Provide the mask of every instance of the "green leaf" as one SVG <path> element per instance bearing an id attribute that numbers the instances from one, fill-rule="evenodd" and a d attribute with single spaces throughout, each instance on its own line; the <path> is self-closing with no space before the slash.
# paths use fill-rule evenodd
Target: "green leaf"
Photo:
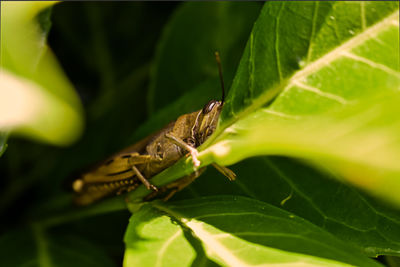
<path id="1" fill-rule="evenodd" d="M 307 159 L 319 165 L 323 165 L 341 174 L 349 181 L 383 198 L 400 203 L 400 199 L 396 189 L 400 187 L 398 177 L 400 170 L 398 164 L 400 157 L 400 146 L 398 139 L 400 128 L 395 115 L 400 112 L 396 103 L 399 99 L 400 79 L 399 66 L 395 69 L 369 58 L 369 54 L 382 53 L 381 58 L 391 58 L 393 51 L 384 47 L 398 47 L 398 12 L 395 12 L 336 48 L 298 72 L 287 82 L 284 90 L 269 108 L 262 108 L 226 129 L 226 134 L 219 137 L 219 143 L 204 153 L 212 154 L 213 160 L 221 164 L 231 164 L 247 157 L 263 154 L 288 155 Z M 386 40 L 374 46 L 368 46 L 368 42 L 376 42 Z M 250 133 L 246 138 L 240 132 Z M 368 79 L 362 79 L 365 74 Z M 235 144 L 231 146 L 233 138 Z"/>
<path id="2" fill-rule="evenodd" d="M 116 266 L 110 258 L 105 255 L 100 248 L 74 235 L 56 234 L 52 234 L 45 232 L 40 226 L 33 226 L 32 228 L 21 229 L 17 231 L 12 231 L 5 234 L 0 237 L 0 262 L 1 266 L 61 266 L 65 267 L 70 266 Z"/>
<path id="3" fill-rule="evenodd" d="M 298 70 L 293 77 L 298 78 L 314 67 L 313 63 L 301 59 L 317 60 L 345 46 L 359 42 L 352 51 L 360 55 L 367 54 L 373 66 L 352 59 L 344 61 L 340 68 L 331 69 L 329 64 L 322 59 L 319 63 L 328 65 L 312 76 L 315 80 L 320 75 L 326 75 L 318 80 L 327 88 L 329 93 L 292 88 L 279 95 L 269 108 L 262 109 L 253 105 L 268 104 L 268 87 L 259 86 L 267 91 L 264 95 L 250 94 L 245 84 L 234 93 L 235 84 L 251 74 L 246 55 L 243 58 L 228 99 L 228 104 L 224 107 L 225 117 L 221 124 L 220 131 L 227 129 L 216 141 L 218 145 L 209 147 L 200 157 L 205 166 L 214 160 L 224 164 L 231 164 L 247 157 L 258 155 L 290 155 L 330 169 L 330 173 L 317 171 L 291 160 L 262 158 L 240 162 L 232 168 L 239 175 L 235 183 L 226 182 L 217 174 L 208 172 L 193 186 L 180 195 L 188 197 L 228 193 L 245 195 L 271 203 L 289 210 L 360 248 L 369 256 L 386 255 L 398 255 L 400 231 L 398 211 L 388 207 L 348 186 L 335 182 L 331 178 L 342 180 L 343 176 L 364 188 L 368 186 L 373 194 L 387 198 L 386 193 L 396 198 L 399 186 L 397 176 L 388 172 L 378 173 L 373 184 L 368 185 L 366 178 L 372 176 L 371 168 L 383 171 L 388 167 L 397 168 L 398 156 L 398 124 L 394 115 L 400 113 L 396 106 L 398 85 L 398 39 L 396 20 L 391 19 L 389 14 L 399 7 L 397 3 L 366 2 L 362 3 L 327 3 L 311 4 L 285 3 L 281 11 L 302 17 L 300 13 L 310 9 L 308 16 L 310 23 L 316 10 L 324 10 L 318 20 L 322 23 L 314 33 L 318 41 L 313 41 L 314 54 L 306 56 L 308 49 L 304 50 L 305 56 L 295 59 L 303 68 Z M 184 159 L 180 163 L 151 179 L 154 184 L 166 184 L 192 172 L 193 168 L 190 159 Z M 272 36 L 258 39 L 267 42 L 273 38 L 274 31 L 269 32 L 262 26 L 261 21 L 269 25 L 274 21 L 273 5 L 282 5 L 274 2 L 266 4 L 253 32 L 253 43 L 261 33 Z M 355 125 L 350 119 L 358 114 L 362 115 L 356 119 L 368 119 L 368 126 L 357 128 L 349 136 L 342 135 L 347 128 Z M 241 108 L 260 109 L 255 113 L 247 112 L 238 113 L 241 117 L 231 117 L 236 98 L 238 104 L 247 103 Z M 299 38 L 290 45 L 300 43 L 300 29 L 285 26 L 289 32 L 281 35 Z M 323 42 L 324 37 L 334 38 L 335 33 L 328 34 L 331 29 L 344 32 L 335 42 Z M 136 201 L 148 193 L 143 187 L 131 194 L 131 198 Z M 380 139 L 382 143 L 365 156 L 371 141 Z M 343 104 L 334 96 L 340 92 L 350 99 L 349 103 Z M 252 77 L 268 82 L 262 77 L 273 71 L 254 71 L 260 75 Z M 256 68 L 261 70 L 269 65 L 256 60 L 261 57 L 259 53 L 255 59 L 260 65 Z M 330 143 L 325 141 L 328 135 L 341 137 Z M 229 153 L 222 157 L 219 145 L 228 149 Z M 303 26 L 312 29 L 312 25 L 303 22 Z M 368 34 L 376 30 L 377 34 L 369 38 Z M 360 14 L 366 15 L 365 22 L 359 18 Z M 257 51 L 268 46 L 264 42 Z M 333 64 L 344 55 L 332 59 Z M 351 11 L 355 16 L 345 15 Z M 288 17 L 281 21 L 292 21 Z M 385 182 L 379 181 L 382 176 Z M 237 124 L 229 124 L 237 120 Z M 247 136 L 243 139 L 245 131 Z"/>
<path id="4" fill-rule="evenodd" d="M 2 34 L 1 59 L 0 113 L 2 114 L 0 122 L 0 129 L 13 132 L 54 144 L 63 145 L 73 142 L 79 135 L 82 129 L 81 104 L 73 88 L 62 71 L 55 58 L 46 44 L 46 38 L 49 27 L 50 10 L 44 10 L 56 2 L 45 2 L 19 3 L 15 2 L 2 3 L 1 30 Z"/>
<path id="5" fill-rule="evenodd" d="M 301 4 L 297 3 L 276 2 L 265 5 L 253 29 L 225 104 L 222 116 L 222 129 L 231 124 L 232 120 L 240 119 L 271 101 L 274 96 L 281 93 L 273 103 L 273 110 L 295 115 L 307 115 L 318 114 L 349 103 L 367 95 L 384 90 L 396 90 L 398 86 L 398 71 L 400 67 L 398 60 L 398 26 L 396 16 L 399 4 L 392 2 L 317 2 Z"/>
<path id="6" fill-rule="evenodd" d="M 349 264 L 361 266 L 380 266 L 376 262 L 372 261 L 323 230 L 294 215 L 262 202 L 241 197 L 210 197 L 195 200 L 166 204 L 154 203 L 144 206 L 139 212 L 132 215 L 125 237 L 127 248 L 124 261 L 125 266 L 136 266 L 140 264 L 152 266 L 189 266 L 196 261 L 207 261 L 211 260 L 223 266 L 249 266 L 263 264 L 288 264 L 292 265 L 300 263 L 312 266 L 345 266 Z"/>
<path id="7" fill-rule="evenodd" d="M 399 113 L 398 101 L 400 101 L 400 95 L 395 94 L 385 99 L 375 98 L 371 101 L 364 101 L 360 104 L 331 115 L 315 116 L 298 120 L 278 120 L 265 109 L 261 109 L 248 118 L 240 121 L 230 128 L 228 133 L 215 144 L 205 151 L 203 155 L 205 162 L 213 161 L 223 165 L 229 165 L 248 157 L 265 154 L 276 155 L 289 155 L 294 157 L 306 159 L 315 164 L 321 166 L 339 174 L 348 181 L 376 195 L 394 202 L 400 203 L 398 192 L 400 185 L 399 177 L 400 146 L 398 138 L 400 131 L 400 126 L 392 116 Z M 378 103 L 373 103 L 378 99 Z"/>
<path id="8" fill-rule="evenodd" d="M 400 247 L 400 214 L 398 209 L 394 209 L 385 205 L 350 186 L 340 182 L 331 174 L 313 169 L 302 162 L 282 157 L 257 157 L 242 161 L 230 167 L 237 175 L 236 180 L 232 183 L 215 170 L 211 168 L 186 190 L 177 195 L 174 199 L 184 199 L 202 196 L 208 196 L 226 194 L 247 196 L 279 207 L 297 215 L 328 231 L 337 237 L 358 248 L 371 258 L 380 255 L 399 255 Z"/>
<path id="9" fill-rule="evenodd" d="M 252 42 L 261 36 L 263 41 L 269 39 L 263 35 L 272 34 L 261 26 L 270 22 L 272 14 L 279 17 L 282 13 L 272 13 L 269 8 L 277 8 L 290 11 L 294 6 L 279 3 L 270 3 L 265 6 L 256 24 L 240 65 L 225 108 L 232 117 L 223 117 L 214 145 L 202 153 L 199 158 L 205 166 L 213 161 L 224 165 L 231 164 L 248 157 L 265 154 L 289 155 L 308 159 L 319 165 L 325 165 L 342 174 L 351 182 L 387 199 L 400 203 L 397 192 L 398 184 L 397 179 L 399 150 L 392 145 L 399 133 L 394 114 L 398 114 L 398 109 L 393 98 L 397 99 L 400 77 L 398 70 L 368 58 L 368 54 L 384 54 L 379 57 L 395 60 L 392 56 L 393 50 L 384 47 L 398 47 L 398 11 L 388 15 L 377 23 L 368 27 L 358 33 L 352 32 L 351 37 L 332 50 L 328 51 L 313 62 L 307 63 L 289 79 L 284 80 L 276 86 L 269 85 L 269 79 L 265 79 L 262 65 L 254 71 L 247 66 L 249 51 L 255 49 L 259 54 L 256 58 L 264 58 L 269 54 L 265 44 L 260 44 L 260 48 L 253 48 Z M 337 17 L 355 3 L 337 3 L 329 16 Z M 249 87 L 239 86 L 241 81 L 247 77 L 256 82 L 257 93 Z M 191 165 L 182 168 L 182 165 L 174 170 L 181 170 L 174 178 L 190 173 Z M 273 96 L 284 90 L 268 108 L 260 108 L 271 100 Z M 374 104 L 373 96 L 378 94 L 380 103 Z M 363 175 L 363 170 L 370 175 L 367 180 Z M 234 106 L 237 101 L 246 105 Z M 372 51 L 365 55 L 358 51 Z M 374 46 L 369 46 L 369 42 L 375 42 Z M 241 92 L 234 88 L 244 88 Z M 252 96 L 239 100 L 246 95 Z M 366 72 L 368 79 L 363 79 Z M 233 121 L 239 121 L 232 126 Z"/>

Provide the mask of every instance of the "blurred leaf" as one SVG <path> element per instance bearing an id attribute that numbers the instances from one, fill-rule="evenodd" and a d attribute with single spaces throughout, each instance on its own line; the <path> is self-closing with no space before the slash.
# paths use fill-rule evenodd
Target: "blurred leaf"
<path id="1" fill-rule="evenodd" d="M 263 264 L 280 264 L 293 265 L 301 263 L 310 266 L 346 266 L 350 264 L 360 266 L 380 266 L 375 262 L 369 259 L 347 245 L 321 229 L 294 215 L 262 202 L 241 197 L 227 197 L 219 196 L 167 204 L 153 203 L 144 207 L 137 213 L 132 216 L 125 238 L 125 242 L 127 246 L 124 262 L 126 266 L 135 266 L 142 264 L 149 266 L 188 266 L 195 264 L 194 260 L 205 262 L 206 257 L 223 266 L 249 266 Z"/>
<path id="2" fill-rule="evenodd" d="M 65 145 L 74 141 L 80 134 L 82 127 L 81 108 L 79 99 L 46 44 L 46 38 L 49 26 L 46 21 L 50 15 L 49 10 L 39 13 L 56 2 L 2 2 L 1 30 L 2 34 L 1 52 L 2 56 L 1 61 L 0 111 L 1 115 L 0 128 L 54 144 Z"/>
<path id="3" fill-rule="evenodd" d="M 400 266 L 400 259 L 399 257 L 387 256 L 385 258 L 385 262 L 387 266 L 394 267 L 396 267 Z"/>
<path id="4" fill-rule="evenodd" d="M 184 3 L 174 14 L 165 28 L 156 53 L 149 91 L 148 107 L 150 111 L 160 110 L 181 95 L 208 79 L 218 77 L 218 71 L 214 55 L 217 50 L 221 53 L 225 81 L 230 83 L 248 37 L 252 26 L 259 12 L 261 5 L 256 3 L 212 2 L 192 3 Z M 216 78 L 214 94 L 209 94 L 208 90 L 202 95 L 203 105 L 213 96 L 221 97 L 219 82 Z"/>
<path id="5" fill-rule="evenodd" d="M 32 228 L 9 232 L 0 237 L 0 265 L 5 266 L 74 266 L 78 267 L 91 266 L 116 266 L 113 261 L 109 258 L 96 246 L 74 235 L 53 235 L 45 232 L 40 226 L 33 226 Z"/>
<path id="6" fill-rule="evenodd" d="M 148 117 L 146 110 L 146 98 L 150 68 L 150 64 L 162 28 L 178 3 L 132 2 L 99 2 L 95 3 L 85 2 L 70 2 L 66 1 L 54 6 L 53 11 L 53 28 L 49 36 L 49 43 L 58 57 L 68 75 L 82 98 L 87 116 L 87 129 L 74 150 L 68 157 L 81 155 L 81 167 L 103 158 L 129 144 L 127 139 Z"/>
<path id="7" fill-rule="evenodd" d="M 158 46 L 151 78 L 149 104 L 156 112 L 143 124 L 135 132 L 128 144 L 138 140 L 155 131 L 185 113 L 200 109 L 211 99 L 219 99 L 221 95 L 221 88 L 218 74 L 218 70 L 214 55 L 215 50 L 219 50 L 222 55 L 222 60 L 224 79 L 227 87 L 231 81 L 240 59 L 252 26 L 258 15 L 261 5 L 257 3 L 223 3 L 219 2 L 199 3 L 192 3 L 188 2 L 181 5 L 175 12 L 166 26 Z M 197 36 L 195 38 L 187 38 L 188 34 Z M 237 24 L 235 29 L 232 25 L 232 21 Z M 220 38 L 228 34 L 230 38 Z M 205 14 L 210 15 L 206 20 Z M 191 64 L 190 68 L 184 66 Z"/>
<path id="8" fill-rule="evenodd" d="M 0 132 L 0 156 L 4 153 L 7 147 L 7 143 L 8 133 Z"/>
<path id="9" fill-rule="evenodd" d="M 230 84 L 238 64 L 253 24 L 257 17 L 261 7 L 260 3 L 224 3 L 220 2 L 194 3 L 189 2 L 181 5 L 175 12 L 168 23 L 160 40 L 155 59 L 149 91 L 149 109 L 157 111 L 142 125 L 136 130 L 129 143 L 136 141 L 157 130 L 179 116 L 202 108 L 210 99 L 221 99 L 221 89 L 217 66 L 214 55 L 215 50 L 219 50 L 222 55 L 223 74 L 226 86 Z M 197 37 L 187 38 L 192 35 Z"/>
<path id="10" fill-rule="evenodd" d="M 10 140 L 11 144 L 6 154 L 0 162 L 0 200 L 0 210 L 11 213 L 3 215 L 10 218 L 3 223 L 13 224 L 21 218 L 14 216 L 14 210 L 19 210 L 21 214 L 29 213 L 33 215 L 32 206 L 40 210 L 40 206 L 64 194 L 71 192 L 71 180 L 83 168 L 123 147 L 136 128 L 146 120 L 146 87 L 148 83 L 149 64 L 162 28 L 171 13 L 178 3 L 112 2 L 86 3 L 82 2 L 60 2 L 51 9 L 51 30 L 48 36 L 48 43 L 85 104 L 86 122 L 86 129 L 83 136 L 73 146 L 59 148 L 31 142 L 16 138 Z M 103 65 L 97 63 L 102 53 L 108 53 L 111 60 L 112 78 L 116 83 L 108 89 L 108 97 L 102 97 Z M 49 8 L 40 12 L 37 16 L 41 32 L 48 28 Z M 52 210 L 64 206 L 57 201 Z M 97 42 L 98 35 L 102 35 L 103 43 Z M 97 109 L 92 107 L 98 104 Z M 98 46 L 105 48 L 101 50 Z"/>

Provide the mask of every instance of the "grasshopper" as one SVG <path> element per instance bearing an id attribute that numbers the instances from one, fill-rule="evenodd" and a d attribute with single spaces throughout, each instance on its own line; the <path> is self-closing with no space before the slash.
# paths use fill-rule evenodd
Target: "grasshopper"
<path id="1" fill-rule="evenodd" d="M 187 114 L 182 115 L 159 131 L 147 137 L 135 144 L 117 153 L 105 160 L 73 182 L 73 189 L 76 193 L 75 198 L 75 203 L 79 205 L 85 205 L 90 204 L 107 196 L 132 191 L 142 184 L 148 189 L 153 191 L 144 200 L 150 200 L 162 194 L 168 193 L 164 198 L 165 201 L 196 179 L 204 170 L 204 168 L 200 169 L 193 173 L 176 181 L 159 188 L 152 184 L 149 179 L 163 170 L 175 163 L 186 154 L 191 156 L 195 168 L 199 167 L 200 163 L 197 157 L 198 155 L 197 147 L 204 143 L 216 128 L 218 121 L 224 102 L 225 92 L 220 59 L 218 52 L 215 55 L 218 66 L 219 73 L 222 90 L 222 97 L 221 101 L 213 100 L 209 101 L 201 110 Z M 231 180 L 234 180 L 236 176 L 230 169 L 216 164 L 212 164 L 215 168 Z"/>

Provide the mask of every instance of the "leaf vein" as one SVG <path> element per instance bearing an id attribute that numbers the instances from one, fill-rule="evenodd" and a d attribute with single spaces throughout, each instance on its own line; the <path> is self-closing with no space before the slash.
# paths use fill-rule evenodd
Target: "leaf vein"
<path id="1" fill-rule="evenodd" d="M 221 259 L 229 266 L 252 266 L 247 264 L 239 259 L 235 254 L 213 237 L 213 235 L 207 232 L 203 227 L 204 223 L 200 222 L 192 221 L 187 221 L 186 224 L 194 233 L 198 237 L 202 240 L 203 243 L 207 246 L 211 253 L 215 254 Z"/>
<path id="2" fill-rule="evenodd" d="M 233 233 L 216 235 L 213 236 L 217 236 L 220 238 L 225 236 L 229 237 L 229 235 L 244 236 L 263 236 L 270 237 L 274 236 L 279 237 L 285 237 L 301 239 L 318 245 L 322 247 L 324 247 L 337 252 L 340 254 L 344 254 L 342 250 L 338 249 L 338 247 L 336 246 L 329 245 L 325 242 L 322 242 L 318 240 L 310 238 L 306 236 L 297 234 L 279 233 L 268 233 L 258 232 L 260 233 L 254 232 L 231 232 Z"/>
<path id="3" fill-rule="evenodd" d="M 280 81 L 282 81 L 283 77 L 281 66 L 280 58 L 279 45 L 279 25 L 281 14 L 282 11 L 285 4 L 285 2 L 284 1 L 281 5 L 281 6 L 275 20 L 276 20 L 275 27 L 275 54 L 276 58 L 277 70 L 279 77 Z"/>
<path id="4" fill-rule="evenodd" d="M 365 9 L 365 3 L 366 2 L 362 1 L 360 3 L 360 11 L 362 30 L 364 31 L 366 28 L 366 24 Z"/>
<path id="5" fill-rule="evenodd" d="M 172 242 L 182 233 L 182 229 L 180 228 L 178 228 L 178 229 L 175 234 L 174 234 L 169 238 L 167 239 L 160 249 L 157 254 L 157 259 L 155 265 L 157 267 L 161 266 L 162 264 L 162 259 L 167 249 Z"/>
<path id="6" fill-rule="evenodd" d="M 286 175 L 281 172 L 275 165 L 275 164 L 271 162 L 272 161 L 264 157 L 264 161 L 269 165 L 271 169 L 277 173 L 279 177 L 280 177 L 290 185 L 296 193 L 297 193 L 302 197 L 308 202 L 310 203 L 310 204 L 323 218 L 325 221 L 327 218 L 327 217 L 322 210 L 320 210 L 318 206 L 315 205 L 311 198 L 304 194 L 303 193 L 290 179 L 286 177 Z"/>
<path id="7" fill-rule="evenodd" d="M 263 112 L 276 116 L 290 119 L 295 119 L 297 120 L 301 118 L 300 116 L 291 115 L 281 112 L 274 110 L 270 108 L 265 108 L 267 109 L 262 109 Z"/>
<path id="8" fill-rule="evenodd" d="M 310 40 L 307 53 L 307 62 L 311 62 L 311 58 L 313 47 L 313 41 L 315 36 L 316 22 L 319 6 L 319 2 L 314 2 L 314 8 L 312 22 L 312 26 L 311 31 Z"/>
<path id="9" fill-rule="evenodd" d="M 247 194 L 249 196 L 253 198 L 257 198 L 257 196 L 253 193 L 255 192 L 253 192 L 238 179 L 236 179 L 235 183 L 239 188 L 243 190 L 243 192 Z"/>
<path id="10" fill-rule="evenodd" d="M 375 25 L 371 27 L 367 30 L 361 33 L 357 36 L 350 39 L 330 52 L 313 62 L 303 69 L 299 71 L 294 75 L 292 76 L 291 81 L 296 80 L 302 80 L 302 78 L 306 77 L 320 69 L 324 66 L 328 65 L 337 59 L 337 57 L 341 52 L 350 50 L 355 47 L 363 43 L 365 40 L 373 38 L 385 28 L 392 23 L 393 20 L 399 17 L 397 10 L 396 12 L 380 22 L 376 23 Z"/>
<path id="11" fill-rule="evenodd" d="M 254 70 L 255 66 L 254 59 L 254 37 L 252 32 L 250 35 L 249 42 L 250 42 L 249 65 L 249 87 L 248 91 L 249 93 L 248 97 L 251 98 L 253 97 L 254 87 Z"/>
<path id="12" fill-rule="evenodd" d="M 342 97 L 331 93 L 325 92 L 321 90 L 320 89 L 303 83 L 297 80 L 292 81 L 292 85 L 298 86 L 297 87 L 307 91 L 312 92 L 318 95 L 338 102 L 342 104 L 347 104 L 348 102 L 347 100 Z M 292 87 L 294 86 L 290 87 L 288 88 L 294 88 Z"/>
<path id="13" fill-rule="evenodd" d="M 383 64 L 375 62 L 364 57 L 362 57 L 360 56 L 347 51 L 344 51 L 340 53 L 345 57 L 352 59 L 356 61 L 362 62 L 374 68 L 382 70 L 396 77 L 400 78 L 400 73 L 397 71 Z"/>
<path id="14" fill-rule="evenodd" d="M 312 207 L 323 217 L 324 221 L 324 223 L 328 220 L 332 221 L 345 226 L 351 229 L 361 232 L 366 232 L 376 230 L 376 228 L 372 227 L 368 229 L 360 229 L 346 223 L 342 221 L 339 221 L 328 216 L 316 205 L 315 205 L 313 200 L 305 194 L 288 178 L 269 160 L 264 158 L 264 159 L 271 168 L 282 178 L 292 187 L 294 191 L 302 197 L 308 202 L 309 202 Z"/>

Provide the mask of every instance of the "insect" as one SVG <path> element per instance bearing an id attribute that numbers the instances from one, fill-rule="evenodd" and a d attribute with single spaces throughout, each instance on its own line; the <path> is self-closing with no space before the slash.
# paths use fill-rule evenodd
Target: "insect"
<path id="1" fill-rule="evenodd" d="M 202 144 L 213 133 L 216 128 L 218 121 L 224 102 L 225 92 L 220 59 L 218 51 L 215 55 L 218 66 L 219 73 L 222 90 L 222 97 L 221 101 L 213 100 L 209 101 L 201 110 L 187 114 L 182 115 L 159 131 L 147 137 L 135 144 L 115 154 L 102 162 L 90 171 L 83 174 L 73 182 L 73 189 L 75 192 L 75 203 L 79 205 L 85 205 L 90 204 L 107 196 L 132 191 L 142 184 L 148 189 L 154 191 L 145 198 L 149 200 L 163 194 L 167 193 L 163 200 L 169 199 L 174 194 L 188 185 L 200 175 L 205 170 L 203 168 L 191 174 L 176 181 L 159 188 L 155 186 L 150 182 L 150 178 L 172 165 L 185 155 L 191 155 L 194 166 L 199 167 L 200 163 L 197 157 L 198 153 L 196 148 Z M 235 180 L 235 174 L 229 169 L 225 167 L 213 164 L 215 168 L 231 180 Z"/>

